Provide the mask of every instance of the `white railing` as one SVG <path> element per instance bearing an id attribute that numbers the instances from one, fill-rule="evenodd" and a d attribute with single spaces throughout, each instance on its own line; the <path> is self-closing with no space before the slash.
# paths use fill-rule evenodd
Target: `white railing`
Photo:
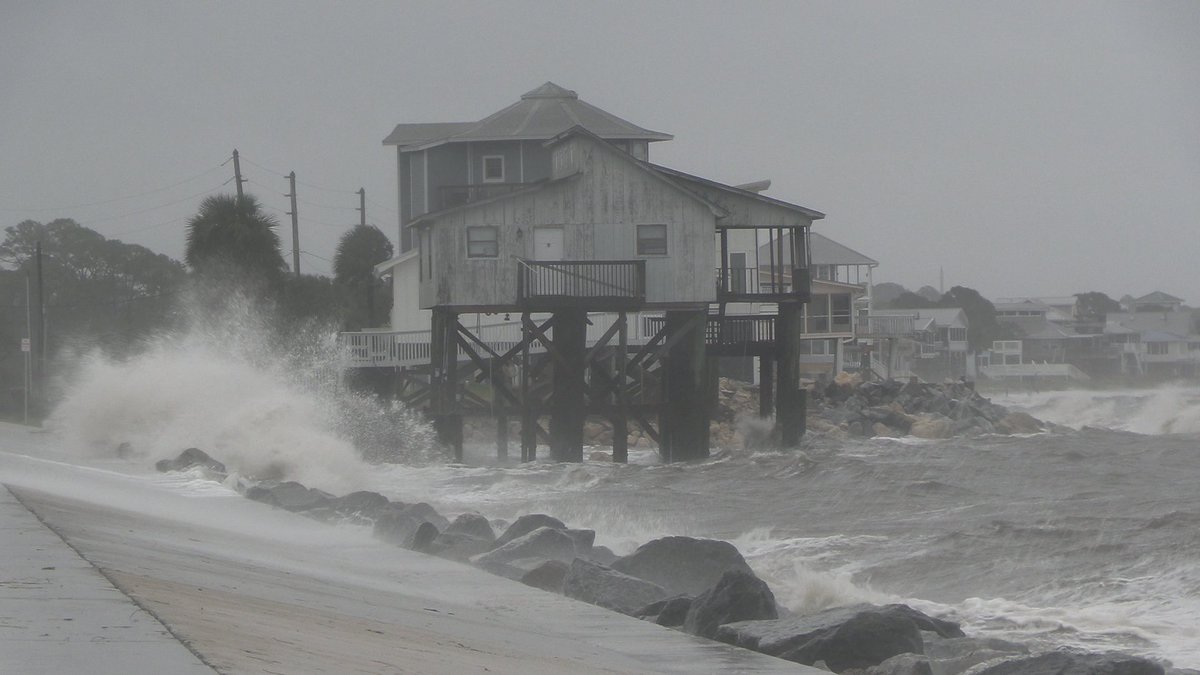
<path id="1" fill-rule="evenodd" d="M 885 316 L 867 315 L 866 320 L 866 336 L 892 337 L 909 336 L 915 334 L 915 316 L 911 315 L 893 316 Z"/>

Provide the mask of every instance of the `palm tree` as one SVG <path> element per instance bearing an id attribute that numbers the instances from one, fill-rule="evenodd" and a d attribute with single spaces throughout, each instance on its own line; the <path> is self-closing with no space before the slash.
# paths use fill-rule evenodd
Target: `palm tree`
<path id="1" fill-rule="evenodd" d="M 353 298 L 365 290 L 366 304 L 365 325 L 374 327 L 374 294 L 379 281 L 374 271 L 374 266 L 391 258 L 393 253 L 392 243 L 377 227 L 359 224 L 341 237 L 334 257 L 333 268 L 335 282 L 348 289 Z"/>
<path id="2" fill-rule="evenodd" d="M 232 268 L 245 274 L 251 279 L 276 282 L 282 279 L 288 267 L 280 251 L 280 239 L 274 228 L 279 224 L 274 217 L 261 211 L 258 200 L 254 196 L 212 195 L 203 201 L 197 214 L 189 220 L 185 257 L 187 264 L 198 272 L 216 269 L 226 270 Z"/>

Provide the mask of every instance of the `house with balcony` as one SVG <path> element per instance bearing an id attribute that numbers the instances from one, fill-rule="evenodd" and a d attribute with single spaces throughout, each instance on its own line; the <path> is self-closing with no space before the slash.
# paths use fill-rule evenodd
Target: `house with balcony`
<path id="1" fill-rule="evenodd" d="M 998 322 L 1012 327 L 1021 340 L 1020 360 L 1013 364 L 1011 351 L 1000 350 L 994 345 L 991 365 L 1058 365 L 1069 364 L 1079 371 L 1066 369 L 1072 379 L 1082 379 L 1107 372 L 1110 360 L 1104 336 L 1088 326 L 1078 323 L 1075 298 L 1068 296 L 1057 298 L 1003 298 L 994 303 Z M 1025 378 L 1039 369 L 1033 368 L 1018 369 L 1010 367 L 1003 372 L 1021 374 Z M 1054 373 L 1053 377 L 1060 377 L 1061 368 L 1043 368 L 1046 373 Z M 989 371 L 994 378 L 1001 372 L 994 368 Z M 1007 345 L 1012 341 L 1002 341 Z"/>
<path id="2" fill-rule="evenodd" d="M 1107 315 L 1104 333 L 1110 357 L 1115 363 L 1114 370 L 1121 375 L 1156 379 L 1189 378 L 1200 376 L 1200 338 L 1192 313 L 1183 306 L 1183 300 L 1159 291 L 1137 298 L 1122 298 L 1123 312 L 1114 312 Z"/>
<path id="3" fill-rule="evenodd" d="M 875 310 L 870 316 L 864 337 L 873 340 L 869 356 L 872 362 L 872 371 L 881 377 L 898 378 L 914 376 L 926 381 L 940 381 L 945 379 L 974 378 L 976 374 L 973 354 L 967 340 L 969 320 L 961 308 L 923 308 L 911 309 Z"/>
<path id="4" fill-rule="evenodd" d="M 550 179 L 552 173 L 550 140 L 577 125 L 638 160 L 649 160 L 651 143 L 673 139 L 670 134 L 645 129 L 586 102 L 573 91 L 548 82 L 522 95 L 518 101 L 476 122 L 399 123 L 382 143 L 397 148 L 398 256 L 377 266 L 376 273 L 392 278 L 394 304 L 389 318 L 392 331 L 429 330 L 430 314 L 419 306 L 415 290 L 420 283 L 415 222 L 425 215 L 523 190 Z M 557 242 L 542 242 L 553 247 Z"/>
<path id="5" fill-rule="evenodd" d="M 399 125 L 384 143 L 398 147 L 401 253 L 376 269 L 391 278 L 395 289 L 391 331 L 344 335 L 353 368 L 393 366 L 404 387 L 414 385 L 441 438 L 462 451 L 462 416 L 483 414 L 521 420 L 523 459 L 532 458 L 539 437 L 545 436 L 556 459 L 578 460 L 585 416 L 607 416 L 613 425 L 614 461 L 624 461 L 624 425 L 634 419 L 668 460 L 707 455 L 710 390 L 716 385 L 715 361 L 734 355 L 757 355 L 764 369 L 763 413 L 778 411 L 781 442 L 794 445 L 803 431 L 803 415 L 792 414 L 803 401 L 797 358 L 810 294 L 810 226 L 824 214 L 801 206 L 649 162 L 649 144 L 671 136 L 641 128 L 581 101 L 575 93 L 549 83 L 524 95 L 519 102 L 477 123 Z M 769 260 L 748 270 L 730 254 L 741 241 L 772 243 Z M 774 313 L 740 314 L 731 308 L 755 304 L 774 307 Z"/>

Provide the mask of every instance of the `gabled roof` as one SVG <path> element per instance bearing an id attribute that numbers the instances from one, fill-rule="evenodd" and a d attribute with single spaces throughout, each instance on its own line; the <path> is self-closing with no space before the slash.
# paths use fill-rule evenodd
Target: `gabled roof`
<path id="1" fill-rule="evenodd" d="M 944 327 L 958 325 L 965 326 L 969 323 L 965 312 L 960 308 L 922 308 L 918 309 L 900 309 L 874 310 L 872 314 L 882 316 L 912 316 L 916 318 L 918 326 L 925 325 L 932 327 Z"/>
<path id="2" fill-rule="evenodd" d="M 546 83 L 524 94 L 519 101 L 477 122 L 405 125 L 398 125 L 384 141 L 384 145 L 397 145 L 406 150 L 418 150 L 446 143 L 467 142 L 525 140 L 547 140 L 574 126 L 581 126 L 605 140 L 634 140 L 657 141 L 672 140 L 672 135 L 643 128 L 579 99 L 577 93 L 550 82 Z"/>
<path id="3" fill-rule="evenodd" d="M 816 232 L 810 232 L 811 258 L 811 265 L 857 265 L 878 266 L 878 262 Z"/>
<path id="4" fill-rule="evenodd" d="M 646 162 L 653 169 L 681 182 L 685 186 L 689 183 L 722 191 L 744 198 L 756 200 L 771 205 L 797 211 L 809 218 L 815 220 L 824 218 L 825 214 L 808 208 L 746 190 L 707 179 L 667 167 Z"/>
<path id="5" fill-rule="evenodd" d="M 1155 291 L 1143 296 L 1132 300 L 1132 303 L 1139 304 L 1167 304 L 1182 303 L 1183 300 L 1160 291 Z"/>
<path id="6" fill-rule="evenodd" d="M 1141 342 L 1183 342 L 1188 341 L 1188 337 L 1176 334 L 1171 332 L 1150 330 L 1142 333 Z"/>

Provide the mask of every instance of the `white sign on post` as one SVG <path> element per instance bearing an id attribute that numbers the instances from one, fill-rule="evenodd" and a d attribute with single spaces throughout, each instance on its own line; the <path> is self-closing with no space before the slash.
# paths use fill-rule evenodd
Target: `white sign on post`
<path id="1" fill-rule="evenodd" d="M 29 338 L 21 338 L 21 352 L 31 352 L 31 342 Z"/>

